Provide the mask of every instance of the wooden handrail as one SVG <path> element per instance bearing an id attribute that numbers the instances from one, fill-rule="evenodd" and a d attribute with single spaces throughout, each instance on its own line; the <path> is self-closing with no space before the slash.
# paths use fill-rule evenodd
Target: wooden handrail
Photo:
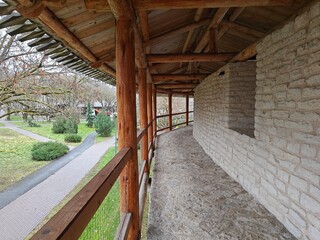
<path id="1" fill-rule="evenodd" d="M 129 228 L 130 225 L 132 220 L 132 213 L 126 213 L 121 216 L 120 223 L 118 227 L 117 232 L 114 239 L 117 240 L 126 240 L 128 236 Z"/>
<path id="2" fill-rule="evenodd" d="M 139 188 L 141 188 L 141 184 L 143 176 L 145 172 L 145 167 L 147 162 L 146 161 L 148 160 L 142 160 L 142 162 L 139 174 Z"/>
<path id="3" fill-rule="evenodd" d="M 172 113 L 171 115 L 173 116 L 178 115 L 186 114 L 188 112 L 180 112 L 178 113 Z M 170 114 L 166 114 L 164 115 L 160 115 L 156 116 L 156 118 L 169 117 L 170 115 Z M 193 113 L 193 111 L 189 111 L 189 113 Z"/>
<path id="4" fill-rule="evenodd" d="M 139 144 L 140 141 L 147 132 L 147 128 L 143 128 L 143 129 L 138 130 L 137 135 L 137 141 Z"/>
<path id="5" fill-rule="evenodd" d="M 67 240 L 79 238 L 96 211 L 103 201 L 126 165 L 131 156 L 132 152 L 132 148 L 122 148 L 117 154 L 94 178 L 71 199 L 55 216 L 50 219 L 48 223 L 43 226 L 31 239 L 33 240 L 56 239 L 63 239 Z"/>

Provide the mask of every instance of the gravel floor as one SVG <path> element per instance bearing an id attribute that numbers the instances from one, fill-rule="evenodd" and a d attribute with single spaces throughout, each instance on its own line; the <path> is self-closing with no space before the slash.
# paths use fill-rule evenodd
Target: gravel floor
<path id="1" fill-rule="evenodd" d="M 276 218 L 272 215 L 237 183 L 233 180 L 205 154 L 201 147 L 192 136 L 192 127 L 187 127 L 162 135 L 158 138 L 152 183 L 148 230 L 148 240 L 161 240 L 190 239 L 194 240 L 217 239 L 284 239 L 295 239 Z"/>

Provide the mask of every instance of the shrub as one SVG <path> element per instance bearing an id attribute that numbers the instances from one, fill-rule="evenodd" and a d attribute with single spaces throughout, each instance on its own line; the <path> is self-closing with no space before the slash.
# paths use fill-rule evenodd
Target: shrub
<path id="1" fill-rule="evenodd" d="M 66 130 L 65 126 L 66 120 L 66 118 L 62 117 L 57 117 L 53 123 L 52 130 L 53 133 L 64 133 Z"/>
<path id="2" fill-rule="evenodd" d="M 82 138 L 82 137 L 76 134 L 69 134 L 65 136 L 65 141 L 68 142 L 76 143 L 77 142 L 81 142 Z"/>
<path id="3" fill-rule="evenodd" d="M 54 142 L 40 142 L 35 144 L 34 144 L 31 151 L 33 159 L 39 161 L 49 161 L 57 158 L 67 153 L 69 149 L 68 148 L 66 145 L 60 143 Z"/>
<path id="4" fill-rule="evenodd" d="M 32 118 L 28 118 L 28 126 L 31 127 L 40 127 L 40 125 L 34 122 L 34 121 Z"/>
<path id="5" fill-rule="evenodd" d="M 106 115 L 107 114 L 103 111 L 101 111 L 97 116 L 96 120 L 94 123 L 95 128 L 97 133 L 101 136 L 106 137 L 106 136 L 110 136 L 112 131 L 113 126 L 113 122 L 112 122 L 110 117 Z"/>
<path id="6" fill-rule="evenodd" d="M 79 133 L 78 132 L 78 124 L 76 120 L 74 119 L 66 119 L 66 120 L 64 125 L 65 129 L 64 133 L 73 134 Z"/>

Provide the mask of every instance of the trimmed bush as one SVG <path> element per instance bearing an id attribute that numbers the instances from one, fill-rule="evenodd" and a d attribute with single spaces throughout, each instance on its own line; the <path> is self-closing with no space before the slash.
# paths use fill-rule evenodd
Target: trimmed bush
<path id="1" fill-rule="evenodd" d="M 76 134 L 69 134 L 65 136 L 65 142 L 70 142 L 74 143 L 81 142 L 82 138 L 82 137 Z"/>
<path id="2" fill-rule="evenodd" d="M 78 124 L 76 120 L 72 119 L 67 119 L 64 126 L 65 128 L 65 129 L 64 133 L 73 134 L 77 134 L 78 132 Z"/>
<path id="3" fill-rule="evenodd" d="M 28 118 L 28 126 L 31 127 L 40 127 L 40 125 L 34 122 L 34 121 L 32 118 Z"/>
<path id="4" fill-rule="evenodd" d="M 68 148 L 66 145 L 56 142 L 41 142 L 34 144 L 31 151 L 33 159 L 39 161 L 49 161 L 57 158 L 67 153 L 69 149 Z"/>
<path id="5" fill-rule="evenodd" d="M 113 122 L 112 122 L 110 117 L 103 111 L 101 111 L 97 116 L 96 120 L 94 123 L 95 128 L 97 133 L 101 136 L 106 137 L 111 135 L 112 130 L 113 126 Z"/>
<path id="6" fill-rule="evenodd" d="M 66 130 L 65 126 L 66 122 L 66 119 L 63 117 L 58 117 L 58 119 L 57 117 L 53 123 L 52 130 L 53 133 L 64 133 Z"/>

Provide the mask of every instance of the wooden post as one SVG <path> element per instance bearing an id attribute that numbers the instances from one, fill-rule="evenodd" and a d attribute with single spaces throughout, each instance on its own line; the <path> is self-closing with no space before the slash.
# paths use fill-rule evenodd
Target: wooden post
<path id="1" fill-rule="evenodd" d="M 120 209 L 122 217 L 126 213 L 132 213 L 132 223 L 129 230 L 128 239 L 135 240 L 139 238 L 139 201 L 138 196 L 139 192 L 138 177 L 137 144 L 136 104 L 135 68 L 135 64 L 134 31 L 132 22 L 128 20 L 116 20 L 116 59 L 117 97 L 118 111 L 118 141 L 119 149 L 126 147 L 132 148 L 132 155 L 125 168 L 120 175 Z"/>
<path id="2" fill-rule="evenodd" d="M 168 112 L 169 116 L 169 128 L 171 132 L 172 130 L 172 93 L 169 93 L 168 96 L 168 108 L 169 114 Z"/>
<path id="3" fill-rule="evenodd" d="M 148 124 L 147 113 L 147 94 L 146 73 L 146 69 L 144 68 L 138 68 L 138 72 L 139 90 L 139 102 L 140 122 L 140 129 L 147 128 Z M 141 140 L 141 145 L 140 143 L 141 149 L 141 159 L 146 162 L 145 168 L 145 172 L 149 172 L 148 161 L 148 131 Z"/>
<path id="4" fill-rule="evenodd" d="M 152 102 L 152 83 L 148 83 L 147 86 L 147 113 L 149 129 L 148 130 L 148 140 L 151 145 L 153 149 L 153 124 L 154 123 L 150 124 L 151 123 L 153 119 Z"/>
<path id="5" fill-rule="evenodd" d="M 189 124 L 189 95 L 186 95 L 186 126 L 190 125 Z"/>
<path id="6" fill-rule="evenodd" d="M 153 117 L 155 120 L 153 126 L 154 133 L 154 137 L 158 136 L 157 135 L 157 119 L 156 121 L 157 113 L 157 95 L 156 88 L 157 87 L 153 86 Z M 154 148 L 156 147 L 154 146 L 153 146 Z"/>

